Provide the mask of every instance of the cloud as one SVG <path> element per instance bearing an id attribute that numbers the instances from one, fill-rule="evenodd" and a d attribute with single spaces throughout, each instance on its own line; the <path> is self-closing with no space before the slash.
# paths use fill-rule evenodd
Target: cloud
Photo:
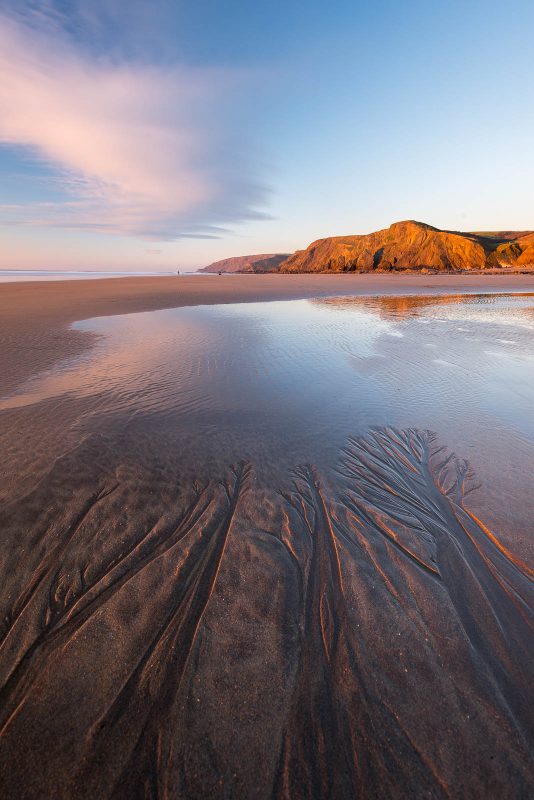
<path id="1" fill-rule="evenodd" d="M 24 23 L 13 14 L 0 13 L 0 144 L 20 146 L 52 167 L 54 184 L 66 198 L 65 202 L 30 203 L 0 207 L 0 221 L 28 225 L 51 225 L 160 239 L 218 237 L 225 226 L 260 217 L 268 192 L 254 173 L 252 143 L 238 135 L 239 102 L 247 77 L 227 70 L 147 63 L 146 59 L 107 58 L 85 47 L 64 31 L 62 18 L 48 13 L 45 20 L 29 12 Z"/>

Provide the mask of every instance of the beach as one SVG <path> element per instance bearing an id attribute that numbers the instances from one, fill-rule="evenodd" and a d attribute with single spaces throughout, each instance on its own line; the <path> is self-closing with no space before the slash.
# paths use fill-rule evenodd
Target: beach
<path id="1" fill-rule="evenodd" d="M 249 302 L 347 295 L 352 296 L 476 293 L 481 292 L 534 292 L 534 275 L 493 275 L 449 275 L 438 276 L 418 275 L 260 275 L 148 277 L 79 281 L 7 283 L 0 287 L 0 340 L 2 348 L 2 387 L 6 392 L 24 378 L 64 357 L 81 352 L 87 338 L 68 330 L 68 326 L 74 321 L 96 316 L 131 313 L 167 308 L 206 304 Z"/>
<path id="2" fill-rule="evenodd" d="M 532 787 L 532 517 L 529 506 L 534 458 L 533 403 L 534 275 L 238 275 L 108 279 L 4 284 L 0 288 L 1 389 L 0 394 L 0 524 L 3 536 L 0 590 L 0 771 L 4 798 L 276 798 L 283 800 L 430 797 L 528 797 Z"/>

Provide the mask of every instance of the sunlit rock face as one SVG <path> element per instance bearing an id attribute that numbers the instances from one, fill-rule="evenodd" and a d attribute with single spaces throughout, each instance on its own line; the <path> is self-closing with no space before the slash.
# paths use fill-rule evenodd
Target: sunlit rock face
<path id="1" fill-rule="evenodd" d="M 528 232 L 470 233 L 443 231 L 419 222 L 407 221 L 392 224 L 389 228 L 367 235 L 325 238 L 314 242 L 305 250 L 296 253 L 281 264 L 280 272 L 364 271 L 420 270 L 425 268 L 436 271 L 481 270 L 487 268 L 503 266 L 534 266 L 533 234 Z"/>
<path id="2" fill-rule="evenodd" d="M 507 242 L 503 242 L 497 247 L 496 254 L 496 258 L 499 263 L 526 267 L 534 265 L 534 233 L 529 233 Z"/>

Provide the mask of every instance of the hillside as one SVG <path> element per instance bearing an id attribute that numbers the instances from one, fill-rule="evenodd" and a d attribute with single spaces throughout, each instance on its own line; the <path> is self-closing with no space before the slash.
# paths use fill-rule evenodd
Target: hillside
<path id="1" fill-rule="evenodd" d="M 276 271 L 281 263 L 288 259 L 289 254 L 268 254 L 250 255 L 227 258 L 213 263 L 199 270 L 199 272 L 210 273 L 259 273 L 263 272 Z"/>
<path id="2" fill-rule="evenodd" d="M 504 265 L 510 265 L 520 267 L 534 266 L 534 232 L 530 232 L 518 236 L 515 240 L 504 243 L 500 243 L 496 251 L 498 260 Z"/>
<path id="3" fill-rule="evenodd" d="M 440 230 L 429 225 L 414 221 L 405 221 L 392 224 L 389 228 L 366 235 L 331 237 L 314 241 L 306 250 L 298 251 L 280 264 L 280 272 L 290 273 L 301 272 L 396 271 L 428 269 L 432 271 L 449 271 L 480 270 L 496 267 L 534 267 L 534 233 L 509 231 L 472 233 Z"/>

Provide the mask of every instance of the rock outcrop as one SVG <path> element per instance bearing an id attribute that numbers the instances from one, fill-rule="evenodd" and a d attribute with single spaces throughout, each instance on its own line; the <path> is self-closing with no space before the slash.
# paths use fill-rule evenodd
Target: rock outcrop
<path id="1" fill-rule="evenodd" d="M 492 232 L 476 233 L 445 231 L 417 221 L 404 221 L 392 224 L 389 228 L 366 235 L 330 237 L 313 242 L 306 250 L 298 251 L 280 264 L 280 272 L 290 273 L 297 272 L 403 271 L 410 270 L 449 271 L 482 270 L 495 267 L 521 267 L 534 266 L 534 232 Z"/>
<path id="2" fill-rule="evenodd" d="M 268 254 L 250 255 L 227 258 L 213 263 L 199 270 L 199 272 L 210 273 L 260 273 L 264 272 L 277 271 L 280 264 L 289 258 L 289 254 L 285 254 Z"/>
<path id="3" fill-rule="evenodd" d="M 508 266 L 508 265 L 520 267 L 534 266 L 534 233 L 530 232 L 522 234 L 511 240 L 500 244 L 496 250 L 497 259 L 501 265 Z"/>

